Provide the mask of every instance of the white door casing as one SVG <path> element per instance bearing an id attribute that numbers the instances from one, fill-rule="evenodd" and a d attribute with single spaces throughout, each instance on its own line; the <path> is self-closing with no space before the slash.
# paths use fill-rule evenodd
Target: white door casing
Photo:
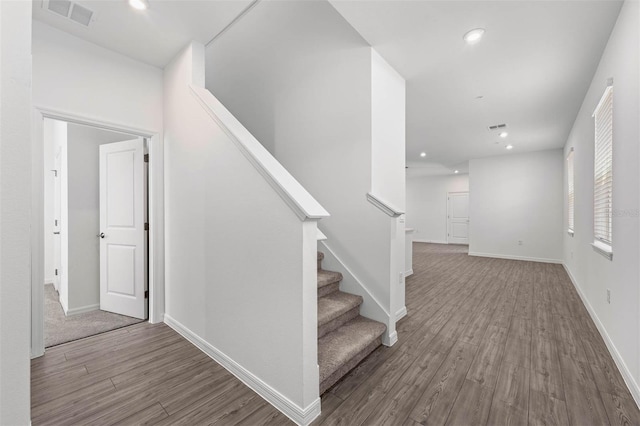
<path id="1" fill-rule="evenodd" d="M 144 140 L 140 138 L 133 140 L 100 145 L 100 235 L 100 309 L 120 314 L 143 319 L 147 319 L 147 305 L 144 294 L 147 289 L 145 267 L 146 262 L 145 243 L 145 209 Z"/>
<path id="2" fill-rule="evenodd" d="M 447 222 L 448 244 L 468 244 L 469 228 L 469 192 L 457 192 L 455 193 L 448 193 L 447 210 Z"/>
<path id="3" fill-rule="evenodd" d="M 61 150 L 59 146 L 55 156 L 54 185 L 54 210 L 53 214 L 54 220 L 53 237 L 54 273 L 54 287 L 59 293 L 62 272 L 61 247 L 61 182 Z"/>

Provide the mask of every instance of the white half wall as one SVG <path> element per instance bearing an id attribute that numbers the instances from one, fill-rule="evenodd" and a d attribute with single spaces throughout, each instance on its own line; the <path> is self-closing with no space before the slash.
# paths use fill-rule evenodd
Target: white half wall
<path id="1" fill-rule="evenodd" d="M 0 6 L 0 425 L 30 425 L 30 309 L 31 267 L 30 238 L 32 218 L 31 199 L 32 184 L 31 151 L 31 17 L 32 1 L 1 1 Z"/>
<path id="2" fill-rule="evenodd" d="M 459 175 L 431 176 L 411 177 L 407 176 L 406 181 L 407 206 L 406 213 L 406 227 L 414 229 L 413 241 L 447 244 L 447 193 L 452 192 L 469 192 L 469 175 Z"/>
<path id="3" fill-rule="evenodd" d="M 640 180 L 639 167 L 639 147 L 640 133 L 638 119 L 640 115 L 639 58 L 640 39 L 639 26 L 640 7 L 637 1 L 625 1 L 565 146 L 565 159 L 570 149 L 574 148 L 575 192 L 575 225 L 573 238 L 564 232 L 564 258 L 565 265 L 585 302 L 637 402 L 640 403 L 640 291 L 639 206 Z M 606 87 L 608 78 L 613 78 L 613 210 L 612 237 L 613 259 L 609 260 L 592 249 L 593 238 L 594 124 L 592 115 Z M 565 160 L 565 218 L 563 229 L 567 227 L 566 193 L 567 183 Z M 610 303 L 607 303 L 606 289 L 611 291 Z"/>
<path id="4" fill-rule="evenodd" d="M 166 217 L 166 322 L 184 335 L 251 387 L 269 402 L 299 423 L 309 424 L 320 412 L 319 377 L 317 359 L 317 293 L 316 249 L 317 226 L 315 221 L 302 221 L 262 174 L 237 145 L 233 135 L 248 134 L 240 125 L 205 108 L 197 94 L 189 86 L 204 87 L 204 46 L 193 42 L 165 68 L 165 81 Z M 275 160 L 257 143 L 263 159 Z M 209 102 L 217 102 L 208 92 Z"/>
<path id="5" fill-rule="evenodd" d="M 519 154 L 511 154 L 495 157 L 471 160 L 469 164 L 470 210 L 470 218 L 469 255 L 562 263 L 563 228 L 562 223 L 563 199 L 562 190 L 564 157 L 561 149 Z"/>

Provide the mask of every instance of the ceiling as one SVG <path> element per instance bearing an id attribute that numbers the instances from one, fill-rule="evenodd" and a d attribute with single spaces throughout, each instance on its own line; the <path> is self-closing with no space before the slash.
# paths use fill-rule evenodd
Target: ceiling
<path id="1" fill-rule="evenodd" d="M 564 145 L 621 7 L 622 0 L 473 1 L 392 0 L 330 0 L 333 6 L 407 81 L 407 162 L 409 175 L 438 175 L 452 173 L 455 168 L 466 173 L 469 159 L 557 148 Z M 150 8 L 142 13 L 133 9 L 123 0 L 80 0 L 75 2 L 95 12 L 95 19 L 88 28 L 44 9 L 42 0 L 34 0 L 33 18 L 106 48 L 155 66 L 163 68 L 191 39 L 207 43 L 255 2 L 251 0 L 149 0 Z M 462 37 L 465 32 L 478 26 L 487 30 L 481 42 L 472 46 L 465 44 Z M 506 123 L 509 136 L 503 140 L 487 126 Z M 515 146 L 510 152 L 504 148 L 507 144 Z"/>
<path id="2" fill-rule="evenodd" d="M 564 145 L 595 71 L 622 4 L 618 0 L 560 1 L 423 1 L 331 0 L 332 5 L 407 81 L 407 162 L 409 175 L 436 175 L 468 170 L 468 159 L 557 148 Z M 487 29 L 483 39 L 471 47 L 463 41 L 463 33 L 478 27 Z M 507 123 L 508 138 L 500 138 L 497 131 L 489 131 L 488 126 Z M 514 148 L 508 151 L 504 148 L 511 143 Z"/>
<path id="3" fill-rule="evenodd" d="M 88 28 L 43 8 L 43 0 L 33 0 L 33 18 L 54 27 L 101 46 L 154 66 L 162 68 L 191 40 L 206 43 L 219 33 L 251 4 L 253 0 L 229 0 L 201 1 L 181 0 L 149 0 L 149 9 L 145 11 L 137 11 L 130 7 L 125 0 L 82 0 L 74 2 L 94 12 L 95 19 Z"/>

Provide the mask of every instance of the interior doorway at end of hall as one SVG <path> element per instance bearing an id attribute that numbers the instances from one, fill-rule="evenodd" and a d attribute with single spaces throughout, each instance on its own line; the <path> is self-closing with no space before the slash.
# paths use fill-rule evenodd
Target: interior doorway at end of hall
<path id="1" fill-rule="evenodd" d="M 469 226 L 470 222 L 469 215 L 469 192 L 449 192 L 447 195 L 447 244 L 460 244 L 469 245 Z"/>
<path id="2" fill-rule="evenodd" d="M 144 321 L 148 316 L 148 238 L 147 234 L 148 174 L 146 159 L 147 141 L 143 138 L 125 133 L 57 120 L 45 118 L 44 127 L 44 270 L 45 274 L 44 321 L 45 348 Z"/>

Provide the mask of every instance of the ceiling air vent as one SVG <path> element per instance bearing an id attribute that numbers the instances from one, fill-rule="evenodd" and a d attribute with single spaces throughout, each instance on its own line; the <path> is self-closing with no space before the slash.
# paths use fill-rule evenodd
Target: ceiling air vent
<path id="1" fill-rule="evenodd" d="M 74 21 L 85 26 L 89 26 L 92 20 L 93 12 L 86 8 L 77 4 L 74 4 L 69 18 Z"/>
<path id="2" fill-rule="evenodd" d="M 95 18 L 94 12 L 87 8 L 76 3 L 66 0 L 43 0 L 43 8 L 58 15 L 62 16 L 72 21 L 82 25 L 88 27 Z"/>
<path id="3" fill-rule="evenodd" d="M 62 16 L 68 17 L 71 9 L 72 3 L 66 0 L 48 0 L 44 6 L 50 11 Z"/>
<path id="4" fill-rule="evenodd" d="M 488 127 L 489 130 L 495 130 L 505 128 L 508 126 L 505 124 L 499 124 L 497 125 L 493 125 Z"/>

